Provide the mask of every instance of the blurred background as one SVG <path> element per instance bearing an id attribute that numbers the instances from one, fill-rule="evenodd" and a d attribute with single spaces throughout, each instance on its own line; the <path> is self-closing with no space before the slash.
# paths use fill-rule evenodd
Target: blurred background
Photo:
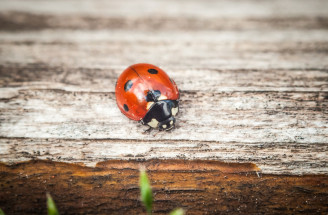
<path id="1" fill-rule="evenodd" d="M 149 62 L 167 69 L 174 68 L 239 69 L 296 68 L 326 68 L 328 60 L 322 53 L 327 51 L 327 14 L 328 2 L 324 0 L 277 0 L 273 1 L 241 0 L 234 1 L 224 0 L 182 0 L 178 1 L 170 0 L 161 0 L 157 1 L 143 0 L 110 1 L 104 0 L 10 0 L 1 0 L 0 15 L 0 40 L 1 44 L 0 63 L 43 63 L 53 66 L 83 67 L 94 68 L 123 68 L 138 62 Z"/>

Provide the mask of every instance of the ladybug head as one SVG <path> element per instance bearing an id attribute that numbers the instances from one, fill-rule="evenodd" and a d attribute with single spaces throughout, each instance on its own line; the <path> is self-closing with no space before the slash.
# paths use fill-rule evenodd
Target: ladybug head
<path id="1" fill-rule="evenodd" d="M 175 116 L 178 112 L 179 108 L 178 105 L 178 101 L 174 100 L 163 100 L 161 101 L 156 101 L 151 107 L 143 119 L 143 123 L 148 125 L 153 128 L 159 128 L 159 130 L 169 130 L 175 127 Z"/>

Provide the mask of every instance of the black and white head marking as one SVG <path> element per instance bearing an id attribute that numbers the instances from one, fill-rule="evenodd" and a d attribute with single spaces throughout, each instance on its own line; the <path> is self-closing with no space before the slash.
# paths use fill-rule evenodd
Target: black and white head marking
<path id="1" fill-rule="evenodd" d="M 177 114 L 178 110 L 178 101 L 172 100 L 162 100 L 154 103 L 149 110 L 146 115 L 143 119 L 143 123 L 148 125 L 153 128 L 159 128 L 159 130 L 169 130 L 173 128 L 175 124 L 175 120 L 174 116 Z"/>

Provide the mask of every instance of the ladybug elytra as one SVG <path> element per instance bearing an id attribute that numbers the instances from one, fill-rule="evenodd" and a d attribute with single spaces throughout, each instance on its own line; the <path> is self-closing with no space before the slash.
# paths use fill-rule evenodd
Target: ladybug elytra
<path id="1" fill-rule="evenodd" d="M 140 122 L 153 128 L 159 128 L 159 130 L 171 130 L 175 125 L 175 117 L 179 110 L 179 92 L 175 83 L 162 69 L 150 64 L 140 63 L 142 64 L 135 64 L 130 66 L 122 72 L 117 81 L 115 92 L 117 104 L 122 113 L 132 120 L 142 121 Z"/>

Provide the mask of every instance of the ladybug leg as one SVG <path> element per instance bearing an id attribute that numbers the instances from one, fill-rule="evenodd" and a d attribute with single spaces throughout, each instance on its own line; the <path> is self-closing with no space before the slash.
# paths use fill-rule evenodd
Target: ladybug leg
<path id="1" fill-rule="evenodd" d="M 149 128 L 144 131 L 143 130 L 143 134 L 149 134 L 153 129 L 153 128 L 149 126 Z"/>
<path id="2" fill-rule="evenodd" d="M 159 130 L 152 136 L 155 137 L 159 132 L 160 134 L 161 130 Z"/>

